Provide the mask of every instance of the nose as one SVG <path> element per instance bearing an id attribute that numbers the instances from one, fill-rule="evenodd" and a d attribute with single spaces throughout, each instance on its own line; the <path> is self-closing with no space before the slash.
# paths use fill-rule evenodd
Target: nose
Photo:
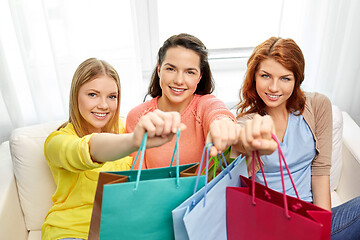
<path id="1" fill-rule="evenodd" d="M 184 79 L 184 74 L 182 72 L 178 72 L 175 77 L 174 82 L 175 84 L 180 85 L 183 83 Z"/>
<path id="2" fill-rule="evenodd" d="M 278 79 L 272 79 L 270 84 L 269 85 L 269 91 L 273 92 L 277 92 L 278 90 Z"/>
<path id="3" fill-rule="evenodd" d="M 100 98 L 98 105 L 98 108 L 101 109 L 108 109 L 108 105 L 109 106 L 107 102 L 107 98 Z"/>

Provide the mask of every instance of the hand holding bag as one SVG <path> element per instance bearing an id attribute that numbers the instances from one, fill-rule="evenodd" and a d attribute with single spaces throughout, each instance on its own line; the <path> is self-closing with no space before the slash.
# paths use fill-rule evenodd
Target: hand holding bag
<path id="1" fill-rule="evenodd" d="M 297 192 L 289 170 L 277 139 L 273 134 L 273 138 L 278 142 L 278 147 L 283 193 L 280 193 L 269 188 L 267 184 L 258 153 L 256 151 L 256 156 L 260 164 L 264 179 L 265 185 L 255 182 L 255 176 L 251 180 L 243 176 L 240 176 L 242 187 L 228 187 L 226 192 L 227 204 L 226 216 L 227 226 L 227 235 L 229 240 L 240 239 L 252 239 L 301 240 L 305 239 L 310 240 L 323 240 L 330 239 L 331 223 L 331 212 L 307 202 L 301 200 Z M 285 192 L 284 179 L 282 168 L 282 161 L 283 161 L 295 191 L 297 198 L 287 196 Z M 254 176 L 255 172 L 255 157 L 253 151 L 253 160 L 252 171 Z"/>
<path id="2" fill-rule="evenodd" d="M 192 166 L 194 164 L 179 166 L 178 147 L 179 131 L 176 137 L 176 141 L 173 158 L 176 152 L 176 166 L 172 167 L 141 170 L 146 144 L 147 132 L 145 134 L 137 156 L 135 160 L 136 161 L 141 151 L 140 165 L 138 170 L 134 170 L 117 172 L 110 172 L 118 175 L 122 178 L 126 176 L 126 182 L 105 184 L 103 188 L 102 194 L 100 222 L 97 227 L 100 233 L 96 235 L 96 230 L 94 231 L 90 228 L 89 239 L 129 239 L 174 239 L 171 213 L 172 209 L 179 205 L 183 201 L 191 195 L 195 185 L 196 177 L 190 177 L 180 178 L 180 171 Z M 99 185 L 101 183 L 100 178 L 103 173 L 100 173 L 99 181 L 97 190 L 102 189 Z M 201 177 L 200 186 L 204 186 L 204 176 Z M 93 213 L 92 222 L 96 220 Z M 96 224 L 91 223 L 91 227 Z M 94 204 L 94 210 L 96 205 Z"/>

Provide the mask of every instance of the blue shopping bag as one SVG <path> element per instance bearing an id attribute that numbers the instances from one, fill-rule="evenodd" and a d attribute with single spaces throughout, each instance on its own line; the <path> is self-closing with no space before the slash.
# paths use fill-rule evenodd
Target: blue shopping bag
<path id="1" fill-rule="evenodd" d="M 240 175 L 248 176 L 246 162 L 245 158 L 238 157 L 230 164 L 218 175 L 206 185 L 187 199 L 176 208 L 172 212 L 175 240 L 201 239 L 207 239 L 226 240 L 226 186 L 240 186 L 239 174 Z"/>

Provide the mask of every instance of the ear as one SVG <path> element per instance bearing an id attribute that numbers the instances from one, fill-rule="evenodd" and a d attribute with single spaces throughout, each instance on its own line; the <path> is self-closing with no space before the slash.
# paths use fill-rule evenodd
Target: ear
<path id="1" fill-rule="evenodd" d="M 157 65 L 157 73 L 159 77 L 160 75 L 160 65 Z"/>
<path id="2" fill-rule="evenodd" d="M 200 82 L 202 78 L 202 74 L 201 74 L 198 80 L 198 84 Z"/>

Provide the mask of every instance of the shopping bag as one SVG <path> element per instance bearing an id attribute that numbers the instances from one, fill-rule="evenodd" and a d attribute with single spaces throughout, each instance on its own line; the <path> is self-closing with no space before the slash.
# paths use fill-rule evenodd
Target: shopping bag
<path id="1" fill-rule="evenodd" d="M 241 174 L 247 176 L 247 170 L 245 158 L 238 157 L 238 158 L 234 160 L 212 180 L 205 186 L 198 191 L 194 190 L 195 193 L 172 211 L 175 238 L 176 240 L 201 239 L 218 239 L 216 240 L 226 239 L 226 235 L 225 214 L 226 210 L 225 199 L 225 191 L 227 186 L 239 186 L 240 182 L 238 176 Z M 219 156 L 218 159 L 222 159 Z"/>
<path id="2" fill-rule="evenodd" d="M 99 175 L 98 181 L 93 208 L 89 232 L 88 240 L 99 240 L 100 231 L 101 211 L 103 192 L 103 186 L 106 184 L 112 184 L 124 182 L 132 182 L 136 181 L 137 171 L 113 171 L 109 172 L 100 172 Z M 176 171 L 176 166 L 173 167 L 163 168 L 148 169 L 142 170 L 140 181 L 145 179 L 147 180 L 154 179 L 158 179 L 171 177 L 175 177 Z M 180 173 L 180 177 L 182 176 L 182 172 L 197 166 L 199 164 L 188 164 L 179 166 Z M 185 173 L 184 177 L 188 176 Z"/>
<path id="3" fill-rule="evenodd" d="M 195 185 L 197 177 L 180 177 L 180 172 L 194 164 L 179 166 L 178 145 L 179 133 L 177 133 L 173 158 L 176 152 L 176 166 L 165 168 L 149 169 L 143 170 L 141 169 L 143 161 L 147 135 L 145 134 L 137 156 L 135 162 L 141 151 L 140 164 L 139 169 L 135 170 L 116 172 L 110 172 L 122 176 L 126 176 L 126 182 L 103 185 L 101 209 L 99 239 L 174 239 L 171 212 L 171 211 L 183 201 L 191 195 Z M 198 184 L 204 186 L 206 176 L 202 176 Z M 93 232 L 90 227 L 89 235 L 89 239 L 98 239 L 91 233 Z"/>
<path id="4" fill-rule="evenodd" d="M 267 186 L 265 175 L 263 174 L 265 186 L 254 181 L 254 176 L 251 181 L 248 177 L 240 176 L 242 187 L 228 187 L 226 191 L 227 211 L 226 209 L 227 236 L 229 240 L 238 239 L 270 239 L 283 240 L 281 239 L 301 240 L 305 239 L 310 240 L 320 240 L 330 239 L 331 223 L 331 212 L 300 199 L 293 181 L 290 172 L 278 143 L 278 148 L 281 174 L 281 179 L 283 187 L 283 193 L 278 192 L 271 189 Z M 284 162 L 285 167 L 289 175 L 297 197 L 287 196 L 285 192 L 282 162 Z M 255 173 L 255 156 L 253 152 L 253 177 Z M 262 168 L 257 151 L 256 156 Z M 273 138 L 278 142 L 278 139 L 273 135 Z"/>

